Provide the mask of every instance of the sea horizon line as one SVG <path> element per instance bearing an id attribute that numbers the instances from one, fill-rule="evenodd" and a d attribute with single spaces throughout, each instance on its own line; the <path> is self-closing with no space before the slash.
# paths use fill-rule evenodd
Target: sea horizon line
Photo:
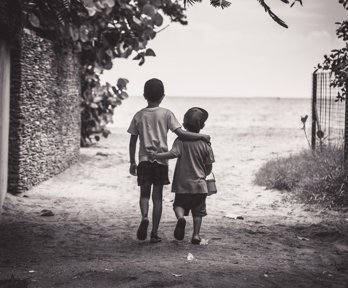
<path id="1" fill-rule="evenodd" d="M 220 95 L 216 96 L 202 95 L 204 96 L 192 95 L 185 96 L 181 95 L 166 95 L 165 98 L 205 98 L 224 99 L 280 99 L 292 99 L 297 100 L 301 99 L 310 100 L 311 98 L 312 97 L 298 96 L 292 96 L 294 97 L 288 96 L 222 96 Z M 141 95 L 131 95 L 128 97 L 132 97 L 143 98 L 143 96 Z"/>

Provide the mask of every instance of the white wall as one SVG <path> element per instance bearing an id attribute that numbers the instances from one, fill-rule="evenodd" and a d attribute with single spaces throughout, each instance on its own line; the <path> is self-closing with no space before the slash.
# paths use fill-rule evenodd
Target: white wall
<path id="1" fill-rule="evenodd" d="M 8 154 L 9 132 L 9 113 L 10 91 L 10 52 L 9 45 L 5 41 L 0 39 L 0 212 L 1 214 L 2 207 L 6 194 L 7 190 L 8 168 Z"/>

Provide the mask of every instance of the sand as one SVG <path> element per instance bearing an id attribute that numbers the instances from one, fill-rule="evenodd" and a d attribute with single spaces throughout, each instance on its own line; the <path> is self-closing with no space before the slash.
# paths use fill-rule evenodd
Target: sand
<path id="1" fill-rule="evenodd" d="M 138 204 L 139 193 L 135 178 L 128 174 L 128 136 L 123 129 L 113 128 L 112 135 L 92 147 L 81 149 L 80 161 L 64 172 L 19 196 L 7 195 L 0 223 L 0 287 L 197 287 L 348 287 L 348 211 L 332 211 L 298 203 L 287 194 L 253 185 L 253 175 L 267 159 L 288 154 L 305 147 L 306 143 L 301 131 L 281 129 L 235 129 L 231 131 L 210 131 L 216 159 L 214 169 L 217 180 L 218 194 L 209 197 L 207 203 L 208 215 L 203 221 L 201 233 L 205 245 L 191 245 L 192 221 L 188 217 L 185 240 L 181 241 L 174 240 L 173 231 L 176 222 L 172 207 L 173 196 L 169 186 L 165 188 L 163 214 L 159 232 L 164 241 L 156 244 L 136 240 L 136 232 L 140 219 Z M 214 133 L 225 133 L 225 142 L 214 143 Z M 55 216 L 44 217 L 40 214 L 43 209 L 51 210 Z M 171 172 L 176 163 L 171 161 Z M 238 215 L 244 219 L 235 219 Z"/>

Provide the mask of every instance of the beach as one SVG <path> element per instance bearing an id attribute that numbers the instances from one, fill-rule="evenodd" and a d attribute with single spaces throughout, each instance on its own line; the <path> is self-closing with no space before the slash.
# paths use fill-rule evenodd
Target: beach
<path id="1" fill-rule="evenodd" d="M 88 148 L 82 148 L 79 162 L 73 165 L 62 173 L 18 196 L 7 195 L 0 224 L 0 287 L 11 281 L 20 287 L 340 287 L 348 287 L 348 210 L 335 211 L 302 204 L 285 192 L 269 190 L 253 184 L 254 174 L 267 160 L 288 155 L 308 148 L 299 117 L 308 114 L 310 100 L 255 99 L 233 100 L 181 99 L 164 101 L 163 106 L 171 108 L 181 123 L 184 112 L 190 107 L 199 105 L 211 114 L 202 132 L 211 135 L 216 162 L 213 168 L 216 177 L 218 193 L 207 198 L 208 216 L 204 218 L 201 231 L 202 245 L 191 245 L 192 221 L 188 216 L 185 240 L 181 241 L 174 240 L 173 233 L 176 221 L 172 207 L 174 195 L 170 191 L 170 185 L 165 187 L 163 211 L 159 234 L 163 239 L 161 243 L 150 243 L 149 239 L 142 241 L 136 240 L 136 231 L 140 221 L 139 202 L 139 190 L 135 178 L 129 174 L 128 141 L 127 126 L 133 114 L 144 104 L 142 99 L 130 99 L 115 110 L 114 124 L 110 126 L 111 135 Z M 45 209 L 53 212 L 53 216 L 46 217 L 40 216 Z M 175 160 L 170 161 L 170 180 L 172 177 Z M 175 139 L 174 134 L 169 134 L 169 144 Z"/>

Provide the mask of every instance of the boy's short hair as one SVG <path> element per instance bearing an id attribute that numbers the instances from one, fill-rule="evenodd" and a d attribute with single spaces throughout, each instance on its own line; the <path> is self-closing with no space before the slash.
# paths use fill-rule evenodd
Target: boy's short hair
<path id="1" fill-rule="evenodd" d="M 146 100 L 153 101 L 157 101 L 161 99 L 164 95 L 164 86 L 161 80 L 154 78 L 153 78 L 145 82 L 144 89 L 144 96 Z"/>
<path id="2" fill-rule="evenodd" d="M 204 126 L 205 121 L 207 120 L 209 115 L 207 111 L 201 108 L 197 107 L 192 107 L 185 113 L 184 118 L 184 127 L 192 132 L 196 132 L 198 133 Z"/>

